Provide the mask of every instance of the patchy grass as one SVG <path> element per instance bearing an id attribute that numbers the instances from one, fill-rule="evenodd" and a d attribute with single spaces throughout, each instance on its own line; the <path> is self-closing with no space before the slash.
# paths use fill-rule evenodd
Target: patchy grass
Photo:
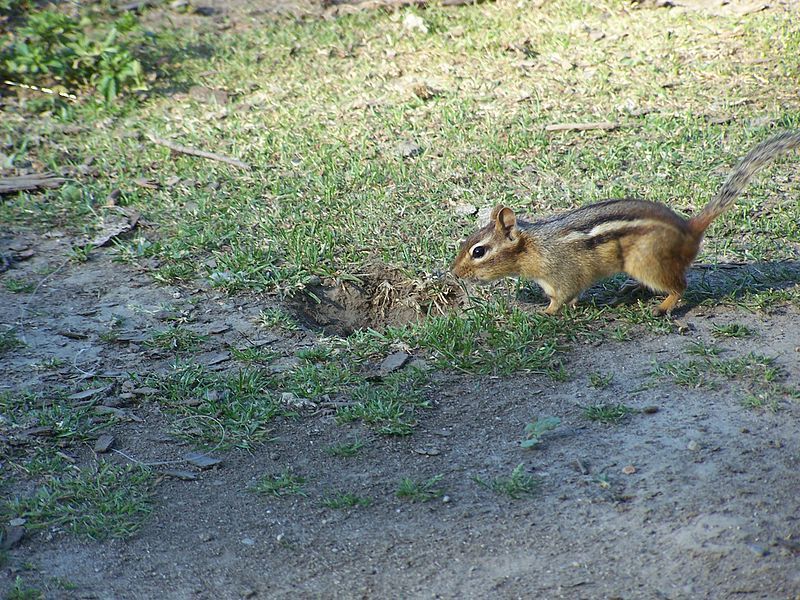
<path id="1" fill-rule="evenodd" d="M 94 469 L 81 469 L 78 473 L 50 478 L 30 497 L 12 499 L 3 508 L 3 514 L 27 519 L 26 527 L 32 530 L 51 528 L 65 530 L 78 535 L 99 540 L 107 538 L 127 538 L 134 534 L 151 511 L 151 499 L 150 484 L 153 477 L 149 471 L 135 467 L 120 467 L 102 461 Z"/>
<path id="2" fill-rule="evenodd" d="M 487 481 L 477 476 L 472 479 L 481 486 L 491 490 L 496 493 L 505 495 L 512 499 L 518 499 L 524 496 L 529 496 L 534 494 L 538 486 L 538 480 L 533 476 L 526 474 L 524 470 L 524 464 L 520 463 L 513 470 L 509 476 L 499 476 L 490 481 Z"/>
<path id="3" fill-rule="evenodd" d="M 712 332 L 714 336 L 721 337 L 741 338 L 753 336 L 755 331 L 743 324 L 739 323 L 730 323 L 722 325 L 712 324 Z"/>
<path id="4" fill-rule="evenodd" d="M 22 278 L 7 277 L 3 279 L 3 284 L 6 290 L 13 293 L 30 293 L 34 291 L 36 284 L 26 279 Z"/>
<path id="5" fill-rule="evenodd" d="M 209 372 L 200 365 L 186 364 L 176 364 L 175 368 L 165 376 L 150 378 L 147 383 L 161 391 L 158 400 L 171 412 L 178 416 L 173 426 L 178 435 L 195 443 L 210 447 L 230 447 L 249 448 L 265 440 L 269 432 L 269 424 L 275 417 L 287 413 L 276 400 L 270 386 L 270 377 L 262 370 L 250 368 L 225 373 Z"/>
<path id="6" fill-rule="evenodd" d="M 437 486 L 443 477 L 442 475 L 437 475 L 427 480 L 416 480 L 409 478 L 403 478 L 397 488 L 396 495 L 398 498 L 415 502 L 423 502 L 432 500 L 441 497 L 445 492 Z"/>
<path id="7" fill-rule="evenodd" d="M 289 469 L 285 469 L 280 474 L 274 475 L 266 475 L 259 480 L 251 489 L 257 493 L 280 497 L 294 495 L 307 496 L 302 486 L 306 483 L 306 478 L 293 474 Z"/>
<path id="8" fill-rule="evenodd" d="M 328 447 L 324 450 L 328 455 L 339 457 L 352 457 L 358 454 L 364 447 L 364 442 L 357 438 L 350 442 L 342 442 Z"/>
<path id="9" fill-rule="evenodd" d="M 0 355 L 8 351 L 25 345 L 17 336 L 14 329 L 8 329 L 4 331 L 0 331 Z"/>
<path id="10" fill-rule="evenodd" d="M 208 339 L 207 336 L 202 335 L 183 327 L 177 326 L 173 326 L 168 329 L 156 332 L 149 337 L 145 342 L 145 346 L 167 352 L 191 352 L 196 350 Z"/>
<path id="11" fill-rule="evenodd" d="M 0 392 L 0 410 L 6 422 L 16 428 L 42 428 L 44 438 L 63 444 L 89 440 L 106 427 L 114 419 L 97 412 L 92 405 L 77 405 L 66 397 L 64 391 L 47 394 L 26 392 L 13 394 L 8 392 Z"/>
<path id="12" fill-rule="evenodd" d="M 36 588 L 27 586 L 19 575 L 15 579 L 13 585 L 5 596 L 5 600 L 41 600 L 45 597 L 43 592 Z"/>
<path id="13" fill-rule="evenodd" d="M 340 509 L 358 507 L 368 507 L 373 502 L 368 498 L 362 497 L 352 493 L 339 491 L 340 492 L 331 492 L 321 502 L 322 506 L 333 509 Z"/>
<path id="14" fill-rule="evenodd" d="M 657 377 L 670 379 L 678 385 L 685 387 L 715 389 L 724 381 L 736 382 L 736 387 L 744 389 L 745 394 L 744 405 L 756 408 L 767 406 L 776 410 L 780 400 L 798 395 L 798 388 L 783 383 L 787 376 L 785 370 L 780 367 L 773 358 L 753 353 L 744 356 L 730 359 L 722 359 L 714 357 L 705 357 L 701 360 L 671 361 L 655 365 L 652 374 Z"/>
<path id="15" fill-rule="evenodd" d="M 584 416 L 590 420 L 606 424 L 616 424 L 620 422 L 632 413 L 637 411 L 621 403 L 606 403 L 586 407 L 583 412 Z"/>

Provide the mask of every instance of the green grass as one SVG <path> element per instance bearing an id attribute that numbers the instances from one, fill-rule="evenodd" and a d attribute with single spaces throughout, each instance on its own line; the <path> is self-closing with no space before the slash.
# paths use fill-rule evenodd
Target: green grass
<path id="1" fill-rule="evenodd" d="M 36 588 L 28 587 L 20 576 L 17 576 L 14 581 L 13 585 L 5 595 L 5 600 L 41 600 L 45 597 L 43 592 L 42 592 Z"/>
<path id="2" fill-rule="evenodd" d="M 736 388 L 744 392 L 743 404 L 753 408 L 761 408 L 767 406 L 773 410 L 777 409 L 780 400 L 800 395 L 797 387 L 785 383 L 787 372 L 771 357 L 751 353 L 744 356 L 727 359 L 705 356 L 702 360 L 670 361 L 655 365 L 652 372 L 655 377 L 671 379 L 675 384 L 683 387 L 713 389 L 719 388 L 724 382 L 732 382 Z"/>
<path id="3" fill-rule="evenodd" d="M 3 507 L 3 514 L 27 519 L 26 528 L 33 531 L 46 528 L 62 529 L 83 537 L 99 540 L 107 538 L 128 538 L 136 532 L 151 511 L 151 488 L 152 474 L 144 469 L 133 467 L 120 467 L 102 461 L 94 469 L 83 469 L 74 474 L 48 478 L 32 496 L 13 499 Z"/>
<path id="4" fill-rule="evenodd" d="M 491 490 L 495 493 L 505 495 L 512 499 L 519 499 L 525 496 L 529 496 L 534 494 L 538 487 L 538 480 L 533 476 L 526 474 L 524 469 L 524 465 L 521 463 L 514 468 L 509 476 L 499 476 L 490 481 L 485 480 L 477 476 L 472 479 L 481 486 Z"/>
<path id="5" fill-rule="evenodd" d="M 359 439 L 355 439 L 350 442 L 343 442 L 332 445 L 325 449 L 326 453 L 332 456 L 341 457 L 343 458 L 356 456 L 363 448 L 365 444 Z"/>
<path id="6" fill-rule="evenodd" d="M 4 331 L 0 331 L 0 354 L 4 353 L 19 347 L 24 346 L 24 344 L 16 335 L 15 331 L 12 329 L 8 329 Z"/>
<path id="7" fill-rule="evenodd" d="M 731 323 L 722 325 L 712 324 L 712 332 L 714 336 L 720 337 L 743 338 L 754 335 L 754 331 L 745 325 L 740 323 Z"/>
<path id="8" fill-rule="evenodd" d="M 113 417 L 106 417 L 97 413 L 92 405 L 77 405 L 66 397 L 63 391 L 49 394 L 25 392 L 13 394 L 8 392 L 0 392 L 0 413 L 4 416 L 5 422 L 17 428 L 48 428 L 46 439 L 51 440 L 55 443 L 64 444 L 82 442 L 90 439 L 113 422 Z"/>
<path id="9" fill-rule="evenodd" d="M 13 293 L 29 293 L 33 292 L 36 286 L 34 283 L 22 278 L 6 277 L 3 281 L 3 286 L 9 291 Z"/>
<path id="10" fill-rule="evenodd" d="M 330 493 L 321 501 L 322 506 L 333 509 L 339 509 L 359 507 L 367 507 L 373 502 L 368 498 L 362 497 L 352 493 L 339 491 Z"/>
<path id="11" fill-rule="evenodd" d="M 441 497 L 445 492 L 437 486 L 443 477 L 443 475 L 437 475 L 426 480 L 417 480 L 410 478 L 403 478 L 399 484 L 396 493 L 398 498 L 415 502 L 423 502 L 432 500 Z"/>
<path id="12" fill-rule="evenodd" d="M 306 482 L 305 478 L 294 474 L 287 468 L 279 474 L 275 475 L 266 475 L 259 480 L 251 489 L 258 493 L 279 497 L 294 495 L 307 496 L 302 487 Z"/>
<path id="13" fill-rule="evenodd" d="M 596 389 L 601 390 L 606 388 L 610 386 L 613 379 L 613 373 L 603 374 L 598 372 L 594 372 L 589 374 L 589 382 L 590 386 Z"/>
<path id="14" fill-rule="evenodd" d="M 262 370 L 250 367 L 224 373 L 211 372 L 199 365 L 187 364 L 176 364 L 173 370 L 164 376 L 148 378 L 147 383 L 159 390 L 158 400 L 166 409 L 177 417 L 173 426 L 176 433 L 183 438 L 207 447 L 229 447 L 250 448 L 268 438 L 270 422 L 278 416 L 287 414 L 280 405 L 272 388 L 270 376 Z"/>
<path id="15" fill-rule="evenodd" d="M 586 407 L 583 412 L 585 417 L 590 420 L 606 424 L 616 424 L 620 422 L 636 410 L 621 403 L 606 403 Z"/>
<path id="16" fill-rule="evenodd" d="M 207 336 L 202 335 L 183 327 L 177 326 L 173 326 L 167 329 L 153 333 L 145 342 L 145 346 L 151 348 L 169 352 L 191 352 L 196 350 L 208 339 Z"/>
<path id="17" fill-rule="evenodd" d="M 266 328 L 273 329 L 279 329 L 287 331 L 295 331 L 299 329 L 299 324 L 295 318 L 286 311 L 280 308 L 268 308 L 262 310 L 258 318 L 258 324 Z"/>

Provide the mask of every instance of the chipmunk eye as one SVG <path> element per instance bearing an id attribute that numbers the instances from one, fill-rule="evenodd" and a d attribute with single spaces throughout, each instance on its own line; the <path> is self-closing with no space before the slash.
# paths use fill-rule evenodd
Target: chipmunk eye
<path id="1" fill-rule="evenodd" d="M 484 246 L 477 246 L 473 249 L 471 254 L 472 258 L 477 259 L 482 257 L 485 255 L 486 249 Z"/>

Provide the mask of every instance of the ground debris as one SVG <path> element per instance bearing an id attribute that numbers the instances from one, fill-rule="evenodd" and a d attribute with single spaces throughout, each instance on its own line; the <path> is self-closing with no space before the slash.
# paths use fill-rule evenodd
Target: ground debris
<path id="1" fill-rule="evenodd" d="M 47 173 L 33 174 L 11 177 L 6 177 L 0 178 L 0 194 L 9 194 L 24 191 L 31 191 L 43 188 L 55 188 L 61 186 L 66 180 L 49 171 Z"/>
<path id="2" fill-rule="evenodd" d="M 97 438 L 94 447 L 94 451 L 97 453 L 104 453 L 109 451 L 115 440 L 113 436 L 109 434 L 103 434 Z"/>
<path id="3" fill-rule="evenodd" d="M 223 460 L 215 458 L 201 452 L 192 452 L 187 454 L 183 458 L 189 463 L 203 470 L 207 469 L 213 466 L 220 464 Z"/>

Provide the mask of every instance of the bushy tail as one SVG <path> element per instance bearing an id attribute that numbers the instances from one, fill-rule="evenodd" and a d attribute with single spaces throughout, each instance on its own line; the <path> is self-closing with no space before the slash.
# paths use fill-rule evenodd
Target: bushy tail
<path id="1" fill-rule="evenodd" d="M 781 133 L 757 145 L 743 158 L 729 175 L 719 191 L 699 214 L 689 220 L 689 227 L 697 233 L 703 233 L 712 221 L 725 211 L 729 209 L 754 174 L 778 155 L 800 146 L 800 131 Z"/>

